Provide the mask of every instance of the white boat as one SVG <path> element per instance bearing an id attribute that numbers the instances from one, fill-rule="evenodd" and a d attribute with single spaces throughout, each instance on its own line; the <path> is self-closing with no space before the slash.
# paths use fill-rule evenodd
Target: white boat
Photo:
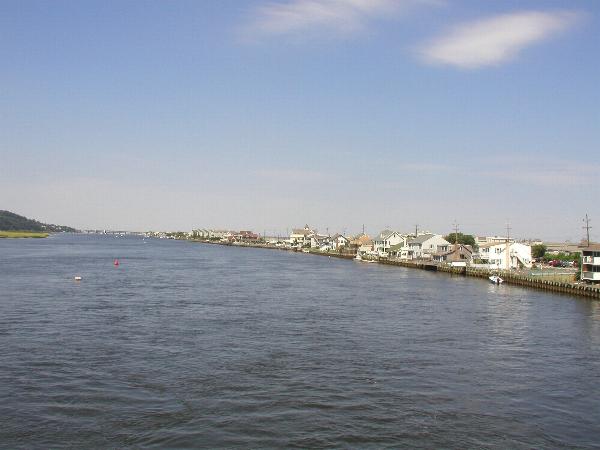
<path id="1" fill-rule="evenodd" d="M 490 282 L 491 282 L 494 284 L 499 284 L 503 283 L 503 279 L 499 276 L 497 275 L 493 275 L 489 277 Z"/>

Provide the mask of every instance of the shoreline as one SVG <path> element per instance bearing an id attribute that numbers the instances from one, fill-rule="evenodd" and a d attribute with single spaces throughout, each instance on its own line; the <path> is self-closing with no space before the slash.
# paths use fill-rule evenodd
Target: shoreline
<path id="1" fill-rule="evenodd" d="M 47 238 L 49 235 L 49 233 L 41 232 L 16 231 L 0 231 L 0 239 L 28 239 Z"/>
<path id="2" fill-rule="evenodd" d="M 372 261 L 380 264 L 446 273 L 477 278 L 487 278 L 492 275 L 500 275 L 506 284 L 519 286 L 591 299 L 600 300 L 600 288 L 589 284 L 537 279 L 532 276 L 526 276 L 515 272 L 503 270 L 498 271 L 488 269 L 465 267 L 453 267 L 449 265 L 426 261 L 392 260 L 380 258 Z M 244 247 L 293 252 L 298 252 L 298 250 L 251 243 L 235 244 L 195 239 L 185 239 L 190 242 L 235 247 Z M 355 259 L 355 255 L 351 254 L 319 252 L 310 250 L 306 252 L 299 252 L 311 255 L 335 257 L 342 259 Z"/>

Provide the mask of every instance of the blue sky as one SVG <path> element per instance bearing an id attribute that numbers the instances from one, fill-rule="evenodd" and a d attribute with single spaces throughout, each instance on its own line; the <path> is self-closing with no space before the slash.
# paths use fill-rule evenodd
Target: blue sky
<path id="1" fill-rule="evenodd" d="M 121 1 L 18 1 L 0 1 L 0 207 L 42 220 L 85 228 L 153 229 L 246 228 L 271 234 L 308 223 L 322 230 L 356 232 L 364 225 L 372 234 L 385 226 L 411 231 L 415 224 L 442 234 L 450 230 L 455 219 L 465 233 L 502 234 L 508 219 L 516 236 L 580 240 L 582 218 L 587 212 L 600 230 L 600 57 L 600 3 L 593 1 L 343 0 L 238 0 L 147 2 Z"/>

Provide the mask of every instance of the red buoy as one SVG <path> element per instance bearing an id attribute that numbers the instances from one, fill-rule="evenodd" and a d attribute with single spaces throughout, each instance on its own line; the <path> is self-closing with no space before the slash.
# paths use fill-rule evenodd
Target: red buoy
<path id="1" fill-rule="evenodd" d="M 115 259 L 114 261 L 114 265 L 117 266 L 119 266 L 119 262 L 118 259 Z"/>

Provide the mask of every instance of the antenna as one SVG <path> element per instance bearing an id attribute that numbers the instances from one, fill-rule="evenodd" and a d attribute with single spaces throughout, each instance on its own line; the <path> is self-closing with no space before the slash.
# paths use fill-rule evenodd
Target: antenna
<path id="1" fill-rule="evenodd" d="M 585 224 L 584 228 L 583 226 L 582 228 L 586 230 L 587 242 L 587 247 L 591 246 L 590 245 L 590 229 L 592 228 L 589 224 L 591 220 L 589 218 L 587 212 L 583 220 Z"/>

